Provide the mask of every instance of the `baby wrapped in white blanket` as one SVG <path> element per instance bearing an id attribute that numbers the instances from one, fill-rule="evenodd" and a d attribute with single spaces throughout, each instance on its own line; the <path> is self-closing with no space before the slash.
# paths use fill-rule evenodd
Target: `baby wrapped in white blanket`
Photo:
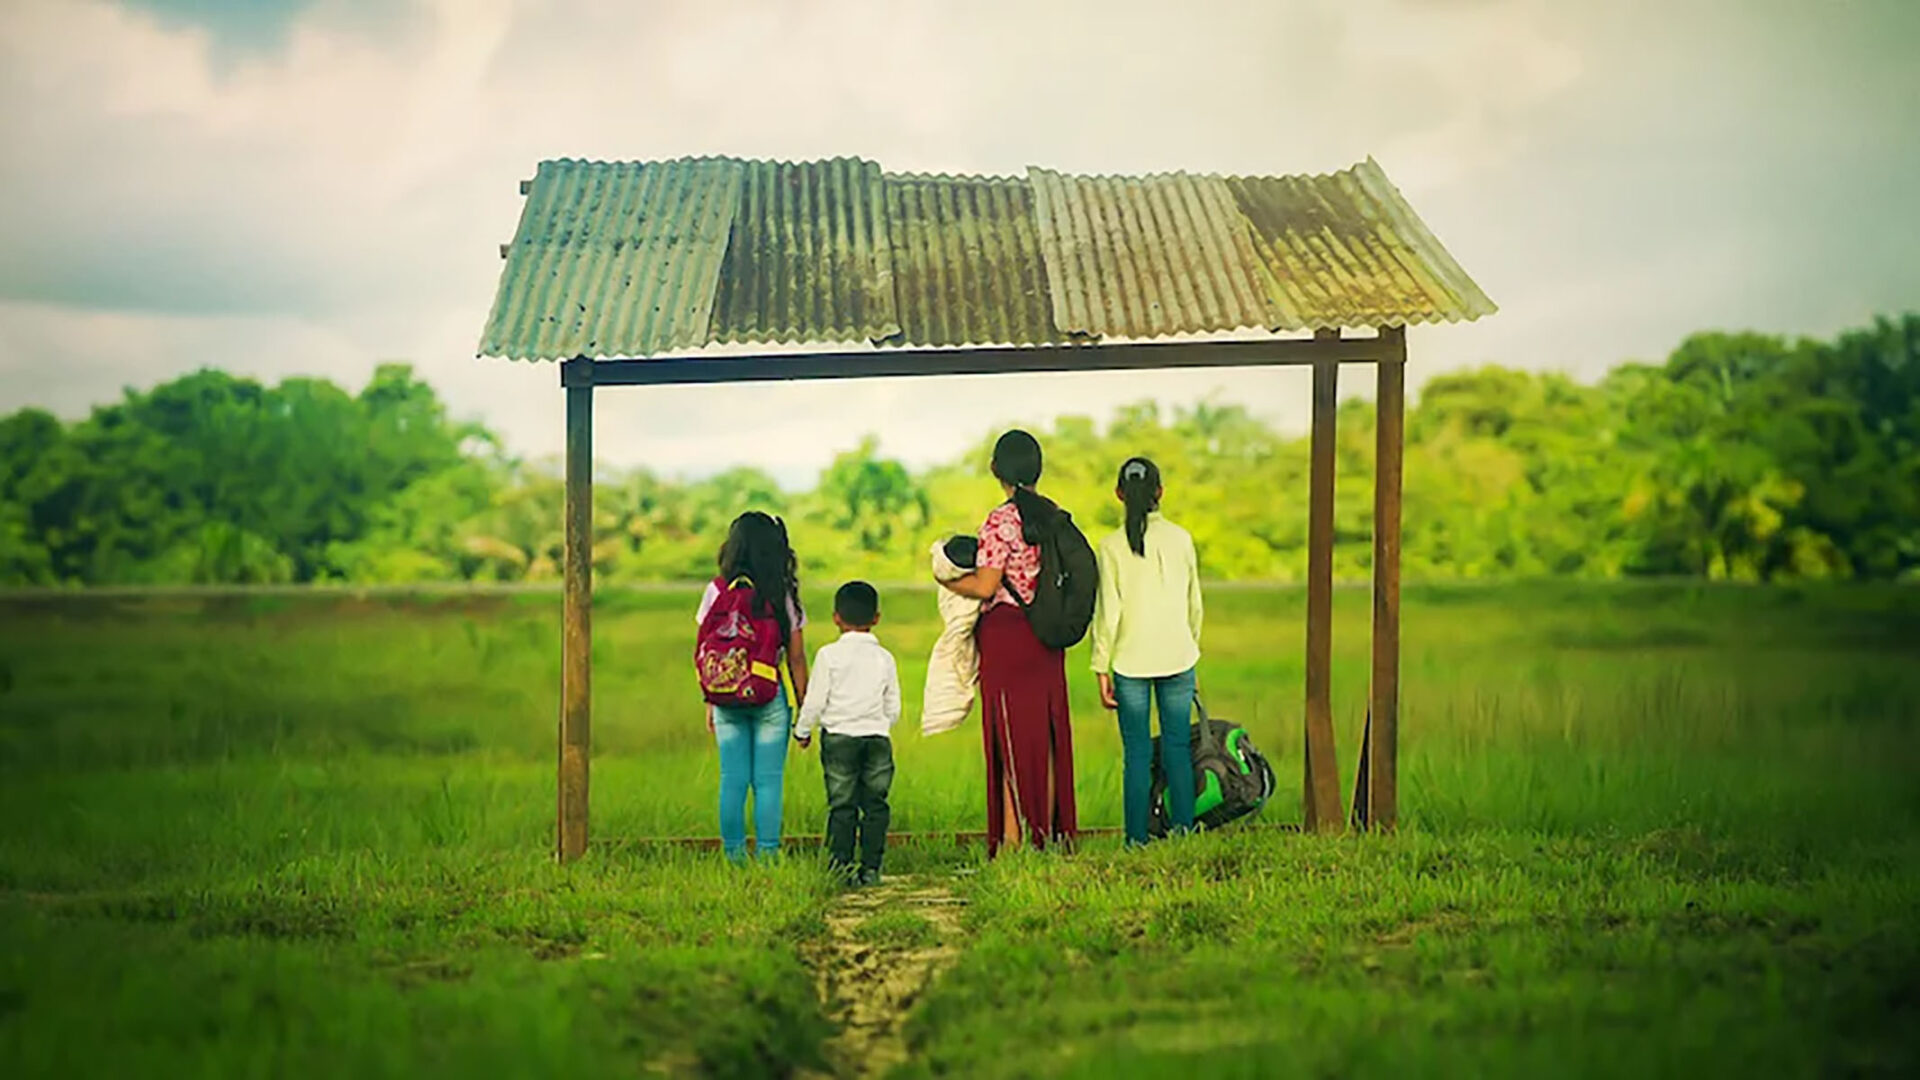
<path id="1" fill-rule="evenodd" d="M 982 602 L 940 586 L 935 589 L 943 627 L 930 655 L 921 720 L 923 736 L 953 730 L 961 724 L 971 709 L 978 681 L 978 654 L 974 631 Z M 952 581 L 975 569 L 978 542 L 974 536 L 958 535 L 943 542 L 936 542 L 931 549 L 932 572 L 937 582 Z"/>

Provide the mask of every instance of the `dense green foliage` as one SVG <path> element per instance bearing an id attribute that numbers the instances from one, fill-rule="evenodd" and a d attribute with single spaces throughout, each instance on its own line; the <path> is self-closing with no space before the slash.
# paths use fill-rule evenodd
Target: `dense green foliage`
<path id="1" fill-rule="evenodd" d="M 1542 583 L 1407 589 L 1399 835 L 1331 838 L 1235 829 L 1130 854 L 1099 838 L 1075 856 L 1013 857 L 982 867 L 978 848 L 899 847 L 888 868 L 937 878 L 968 900 L 956 962 L 908 1016 L 909 1076 L 1911 1076 L 1920 1064 L 1920 805 L 1912 780 L 1920 761 L 1920 593 L 1901 587 Z M 713 833 L 715 761 L 685 661 L 694 588 L 603 593 L 596 606 L 594 850 L 569 868 L 551 862 L 559 606 L 552 597 L 144 596 L 89 594 L 0 600 L 0 1076 L 777 1076 L 818 1059 L 829 1031 L 806 962 L 832 895 L 812 858 L 730 872 L 715 854 L 647 849 L 636 837 Z M 1298 820 L 1303 595 L 1296 589 L 1212 588 L 1203 682 L 1215 713 L 1242 721 L 1273 758 L 1283 786 L 1266 817 Z M 897 741 L 896 824 L 911 831 L 979 827 L 983 796 L 977 727 L 924 739 L 913 730 L 937 615 L 929 590 L 888 589 L 883 637 L 898 655 L 908 709 Z M 1088 825 L 1117 825 L 1121 800 L 1115 723 L 1097 705 L 1082 646 L 1069 661 L 1079 801 Z M 1342 781 L 1351 780 L 1368 670 L 1366 591 L 1335 594 L 1334 699 Z M 817 756 L 794 752 L 785 782 L 788 835 L 820 832 L 825 807 Z M 938 931 L 897 919 L 867 924 L 868 940 L 919 942 Z"/>
<path id="2" fill-rule="evenodd" d="M 1739 580 L 1904 578 L 1920 573 L 1920 316 L 1910 315 L 1822 342 L 1714 332 L 1689 338 L 1661 365 L 1624 364 L 1596 384 L 1494 367 L 1429 379 L 1408 416 L 1404 565 L 1410 579 L 1670 575 Z M 384 366 L 356 397 L 320 380 L 291 379 L 271 388 L 208 370 L 138 393 L 69 426 L 36 409 L 0 420 L 0 584 L 60 584 L 550 579 L 559 567 L 562 492 L 556 463 L 512 459 L 482 427 L 452 422 L 433 392 L 402 366 Z M 752 467 L 680 483 L 644 470 L 603 473 L 596 489 L 596 563 L 605 580 L 673 580 L 705 576 L 726 520 L 750 506 L 786 514 L 809 575 L 918 578 L 931 539 L 973 527 L 997 494 L 983 472 L 990 436 L 959 461 L 918 474 L 879 456 L 871 438 L 837 457 L 810 492 L 790 493 Z M 1065 416 L 1042 434 L 1049 460 L 1045 488 L 1095 526 L 1118 524 L 1110 492 L 1113 466 L 1134 452 L 1156 457 L 1169 481 L 1169 510 L 1196 535 L 1205 571 L 1216 579 L 1298 580 L 1304 570 L 1307 442 L 1278 434 L 1236 405 L 1204 405 L 1166 413 L 1146 402 L 1107 421 Z M 1364 573 L 1370 557 L 1372 408 L 1349 400 L 1340 410 L 1336 568 L 1344 576 Z"/>

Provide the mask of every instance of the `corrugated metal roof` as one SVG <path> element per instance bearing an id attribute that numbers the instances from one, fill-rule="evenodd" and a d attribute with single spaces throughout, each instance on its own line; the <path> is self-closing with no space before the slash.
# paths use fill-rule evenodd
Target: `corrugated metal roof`
<path id="1" fill-rule="evenodd" d="M 1495 307 L 1432 235 L 1372 158 L 1354 168 L 1331 176 L 1229 178 L 1226 182 L 1257 239 L 1260 276 L 1274 310 L 1274 329 L 1300 329 L 1463 320 L 1493 313 Z"/>
<path id="2" fill-rule="evenodd" d="M 926 347 L 1063 341 L 1067 337 L 1056 329 L 1034 221 L 1031 190 L 1023 179 L 888 174 L 885 179 L 893 258 L 895 296 L 902 326 L 901 343 Z"/>
<path id="3" fill-rule="evenodd" d="M 1180 173 L 1146 177 L 1073 177 L 1038 168 L 1028 170 L 1034 193 L 1035 219 L 1047 271 L 1056 326 L 1067 332 L 1103 336 L 1150 337 L 1173 333 L 1224 330 L 1269 324 L 1269 306 L 1254 272 L 1256 258 L 1246 224 L 1224 182 Z"/>
<path id="4" fill-rule="evenodd" d="M 1339 174 L 1305 177 L 1076 177 L 1034 167 L 1024 179 L 883 174 L 876 163 L 857 159 L 796 163 L 684 159 L 659 163 L 545 162 L 533 182 L 480 348 L 481 354 L 516 358 L 643 357 L 715 343 L 1045 344 L 1075 338 L 1148 338 L 1170 334 L 1395 325 L 1476 318 L 1496 310 L 1371 160 Z"/>
<path id="5" fill-rule="evenodd" d="M 655 163 L 609 163 L 566 160 L 542 162 L 530 189 L 482 340 L 480 353 L 517 359 L 640 356 L 706 344 L 717 281 L 740 198 L 742 164 L 724 159 L 682 159 Z"/>
<path id="6" fill-rule="evenodd" d="M 883 177 L 876 162 L 842 158 L 810 163 L 744 162 L 743 188 L 715 304 L 711 340 L 722 342 L 828 342 L 884 339 L 899 334 Z"/>

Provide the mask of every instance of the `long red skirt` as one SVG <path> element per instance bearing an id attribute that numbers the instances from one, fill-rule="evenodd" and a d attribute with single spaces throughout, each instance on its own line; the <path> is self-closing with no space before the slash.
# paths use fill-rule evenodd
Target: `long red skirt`
<path id="1" fill-rule="evenodd" d="M 1036 848 L 1045 848 L 1049 838 L 1070 847 L 1078 830 L 1073 778 L 1072 743 L 1063 651 L 1046 648 L 1035 638 L 1024 612 L 1006 603 L 985 612 L 977 627 L 986 773 L 988 854 L 997 854 L 1003 836 L 1007 786 L 1011 780 L 1014 804 L 1023 830 Z"/>

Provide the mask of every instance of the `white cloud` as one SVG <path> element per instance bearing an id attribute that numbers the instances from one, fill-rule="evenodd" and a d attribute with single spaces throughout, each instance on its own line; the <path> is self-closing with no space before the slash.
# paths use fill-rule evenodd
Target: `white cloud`
<path id="1" fill-rule="evenodd" d="M 647 158 L 706 152 L 793 158 L 859 153 L 899 170 L 1016 172 L 1029 163 L 1089 171 L 1325 171 L 1374 153 L 1504 310 L 1478 326 L 1414 330 L 1415 374 L 1489 360 L 1590 371 L 1716 322 L 1826 332 L 1834 313 L 1876 309 L 1920 293 L 1888 237 L 1916 220 L 1897 183 L 1878 186 L 1858 212 L 1877 232 L 1777 224 L 1814 172 L 1781 167 L 1777 136 L 1723 87 L 1751 87 L 1792 48 L 1767 36 L 1740 4 L 1698 4 L 1684 20 L 1642 5 L 1572 6 L 1544 1 L 1301 0 L 1289 3 L 824 3 L 429 0 L 369 19 L 351 0 L 323 0 L 302 13 L 279 47 L 223 59 L 217 34 L 96 0 L 12 0 L 0 5 L 0 182 L 0 408 L 42 402 L 69 413 L 208 362 L 268 377 L 321 373 L 356 387 L 379 359 L 412 359 L 461 414 L 479 414 L 528 454 L 558 450 L 562 417 L 555 370 L 471 358 L 520 204 L 515 185 L 543 157 Z M 682 472 L 757 460 L 793 483 L 873 429 L 887 451 L 921 462 L 952 456 L 1002 419 L 1040 420 L 1060 410 L 1102 415 L 1141 396 L 1188 402 L 1213 392 L 1296 427 L 1305 395 L 1292 373 L 1148 373 L 619 391 L 600 394 L 598 444 L 606 459 Z M 1770 97 L 1772 112 L 1865 165 L 1900 125 L 1886 106 L 1914 77 L 1876 66 L 1856 80 L 1802 71 L 1822 92 Z M 1865 267 L 1824 267 L 1815 289 L 1789 263 L 1795 250 L 1832 251 L 1857 239 L 1886 249 Z M 1748 158 L 1765 166 L 1740 199 L 1685 181 Z M 762 435 L 747 447 L 711 417 L 748 414 Z M 1698 48 L 1737 32 L 1737 51 Z"/>
<path id="2" fill-rule="evenodd" d="M 0 384 L 13 405 L 32 403 L 71 418 L 83 415 L 90 406 L 118 400 L 123 387 L 141 388 L 206 365 L 270 381 L 297 375 L 324 373 L 340 376 L 355 389 L 373 367 L 353 339 L 324 324 L 276 316 L 154 314 L 147 312 L 80 312 L 64 306 L 0 301 Z"/>

